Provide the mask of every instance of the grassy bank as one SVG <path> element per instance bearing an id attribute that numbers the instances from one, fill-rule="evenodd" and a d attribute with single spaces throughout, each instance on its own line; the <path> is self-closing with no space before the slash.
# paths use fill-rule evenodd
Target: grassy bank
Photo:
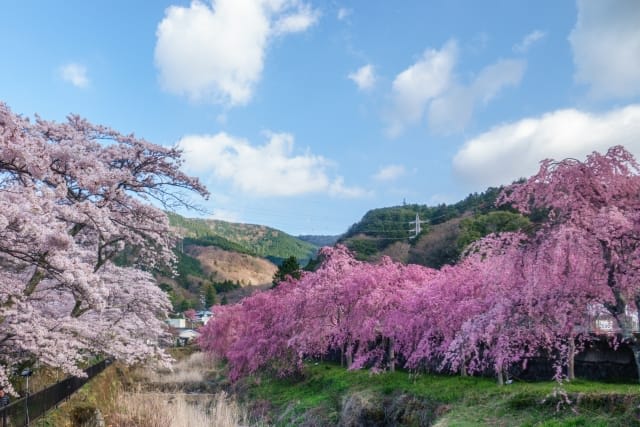
<path id="1" fill-rule="evenodd" d="M 422 426 L 640 426 L 640 386 L 635 384 L 611 384 L 578 380 L 563 386 L 563 394 L 558 394 L 555 382 L 515 383 L 499 388 L 492 379 L 438 375 L 411 375 L 406 372 L 385 373 L 374 375 L 366 371 L 349 371 L 335 364 L 324 363 L 307 365 L 304 375 L 294 379 L 278 379 L 268 376 L 248 378 L 234 385 L 229 383 L 221 366 L 197 353 L 176 355 L 179 360 L 174 370 L 157 372 L 142 367 L 131 369 L 117 364 L 107 369 L 73 396 L 71 400 L 49 415 L 42 426 L 72 426 L 95 409 L 99 409 L 108 425 L 116 427 L 153 426 L 264 425 L 287 426 L 370 426 L 397 425 Z"/>
<path id="2" fill-rule="evenodd" d="M 94 378 L 57 409 L 53 410 L 43 419 L 38 420 L 35 425 L 45 427 L 72 427 L 86 425 L 95 425 L 96 413 L 109 427 L 203 427 L 207 426 L 232 427 L 251 424 L 245 410 L 236 403 L 235 399 L 223 391 L 218 385 L 219 381 L 226 384 L 219 369 L 219 364 L 207 358 L 201 353 L 192 353 L 190 349 L 175 349 L 173 356 L 178 360 L 172 370 L 155 370 L 144 366 L 130 367 L 115 363 Z"/>
<path id="3" fill-rule="evenodd" d="M 296 380 L 281 380 L 270 378 L 251 379 L 243 385 L 255 411 L 263 411 L 275 425 L 388 425 L 398 423 L 404 425 L 471 426 L 640 426 L 640 386 L 633 384 L 607 384 L 579 380 L 563 386 L 564 392 L 557 393 L 557 384 L 553 382 L 519 383 L 499 387 L 491 379 L 471 377 L 458 377 L 434 375 L 411 375 L 405 372 L 385 373 L 373 375 L 366 371 L 349 371 L 332 364 L 314 364 L 308 366 L 304 377 Z M 564 391 L 570 403 L 565 403 Z"/>

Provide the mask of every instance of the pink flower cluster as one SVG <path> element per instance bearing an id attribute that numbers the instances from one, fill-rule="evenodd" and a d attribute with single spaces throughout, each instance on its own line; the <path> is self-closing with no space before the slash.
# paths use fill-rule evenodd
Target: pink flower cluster
<path id="1" fill-rule="evenodd" d="M 407 368 L 472 373 L 492 371 L 498 373 L 515 364 L 525 364 L 531 357 L 544 357 L 554 362 L 557 378 L 563 377 L 577 350 L 593 336 L 590 332 L 590 307 L 604 307 L 620 323 L 621 337 L 640 358 L 637 333 L 621 320 L 630 308 L 640 307 L 640 181 L 637 163 L 623 147 L 614 147 L 604 155 L 593 153 L 585 162 L 569 159 L 559 162 L 543 161 L 540 172 L 523 183 L 506 188 L 499 202 L 509 203 L 526 213 L 540 212 L 548 217 L 531 231 L 490 235 L 473 244 L 459 264 L 436 270 L 414 265 L 401 265 L 386 258 L 375 264 L 356 261 L 345 247 L 323 248 L 321 268 L 269 291 L 260 292 L 232 306 L 215 307 L 213 319 L 202 329 L 200 347 L 229 361 L 232 379 L 268 368 L 284 376 L 300 369 L 305 358 L 341 354 L 351 368 L 387 369 L 399 361 Z"/>

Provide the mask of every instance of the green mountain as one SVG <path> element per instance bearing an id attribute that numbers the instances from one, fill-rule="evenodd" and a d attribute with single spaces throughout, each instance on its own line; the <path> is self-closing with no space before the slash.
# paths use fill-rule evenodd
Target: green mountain
<path id="1" fill-rule="evenodd" d="M 217 220 L 186 218 L 174 213 L 168 213 L 170 224 L 177 229 L 184 238 L 184 244 L 203 246 L 213 246 L 226 250 L 269 259 L 276 264 L 280 264 L 283 260 L 291 256 L 295 256 L 301 265 L 305 265 L 317 252 L 318 246 L 302 240 L 275 229 L 260 225 L 233 223 Z"/>
<path id="2" fill-rule="evenodd" d="M 233 302 L 256 289 L 270 286 L 278 265 L 291 256 L 295 256 L 301 265 L 306 265 L 316 254 L 318 246 L 289 235 L 283 232 L 266 226 L 232 223 L 224 221 L 186 218 L 174 213 L 167 212 L 171 226 L 175 228 L 182 238 L 175 250 L 177 261 L 175 276 L 167 271 L 158 271 L 156 275 L 162 289 L 167 292 L 177 312 L 192 308 L 202 309 L 217 303 Z"/>
<path id="3" fill-rule="evenodd" d="M 489 187 L 485 192 L 471 194 L 461 201 L 450 205 L 444 204 L 432 206 L 414 204 L 374 209 L 367 212 L 361 220 L 350 228 L 339 241 L 354 251 L 359 259 L 371 261 L 386 255 L 400 262 L 419 264 L 435 268 L 457 262 L 467 245 L 492 232 L 519 230 L 531 226 L 531 221 L 506 206 L 496 207 L 495 202 L 502 188 Z M 416 225 L 409 222 L 416 220 L 417 214 L 421 222 L 420 233 L 416 236 Z"/>
<path id="4" fill-rule="evenodd" d="M 466 213 L 486 213 L 495 209 L 495 201 L 502 188 L 489 187 L 485 192 L 471 194 L 461 201 L 451 205 L 443 204 L 432 206 L 413 204 L 375 209 L 368 211 L 359 222 L 351 226 L 342 239 L 346 239 L 359 234 L 388 239 L 408 238 L 412 235 L 410 231 L 413 227 L 409 222 L 414 220 L 417 213 L 422 221 L 427 221 L 428 225 L 436 225 L 461 216 Z M 423 230 L 429 227 L 423 226 Z"/>

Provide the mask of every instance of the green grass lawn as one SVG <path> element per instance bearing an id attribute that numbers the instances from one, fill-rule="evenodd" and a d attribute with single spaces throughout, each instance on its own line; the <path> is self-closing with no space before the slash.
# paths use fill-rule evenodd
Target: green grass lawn
<path id="1" fill-rule="evenodd" d="M 635 384 L 611 384 L 580 380 L 564 384 L 562 388 L 572 403 L 558 406 L 558 402 L 562 400 L 556 392 L 558 384 L 554 382 L 517 382 L 500 388 L 492 379 L 427 374 L 415 375 L 403 372 L 372 374 L 368 371 L 348 371 L 337 365 L 326 363 L 308 364 L 302 379 L 276 379 L 269 377 L 253 378 L 245 383 L 249 399 L 254 402 L 268 402 L 277 414 L 272 421 L 277 425 L 308 424 L 313 417 L 319 425 L 335 423 L 346 416 L 357 416 L 349 408 L 357 406 L 370 408 L 371 417 L 366 423 L 378 421 L 382 424 L 395 416 L 407 425 L 476 426 L 640 426 L 640 386 Z"/>

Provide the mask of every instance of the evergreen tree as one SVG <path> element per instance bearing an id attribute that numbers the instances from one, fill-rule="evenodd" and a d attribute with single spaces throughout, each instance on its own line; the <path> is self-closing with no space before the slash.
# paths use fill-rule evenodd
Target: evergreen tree
<path id="1" fill-rule="evenodd" d="M 216 293 L 214 288 L 210 283 L 206 286 L 204 298 L 205 300 L 205 306 L 207 309 L 214 305 L 216 301 Z"/>
<path id="2" fill-rule="evenodd" d="M 286 280 L 288 276 L 290 276 L 295 279 L 300 279 L 301 275 L 301 268 L 296 257 L 294 256 L 290 256 L 282 262 L 278 269 L 274 275 L 273 280 L 273 287 L 275 287 L 282 281 Z"/>

